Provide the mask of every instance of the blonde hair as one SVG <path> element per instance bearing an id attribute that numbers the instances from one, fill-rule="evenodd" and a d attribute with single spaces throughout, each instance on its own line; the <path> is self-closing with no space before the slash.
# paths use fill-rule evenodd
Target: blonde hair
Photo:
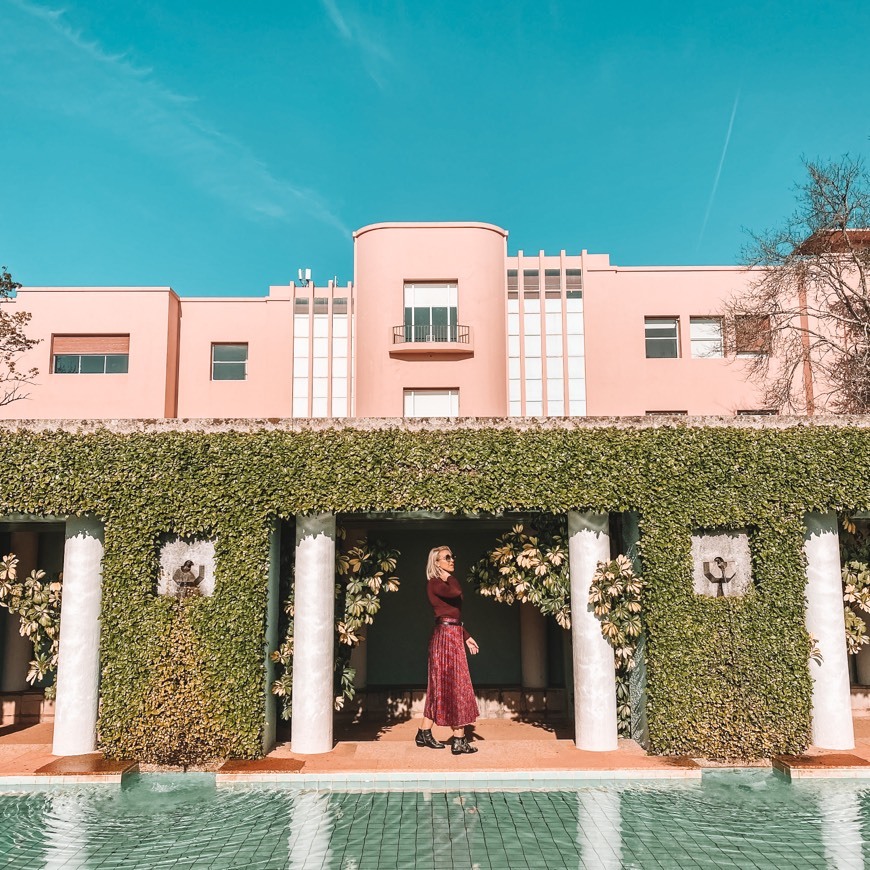
<path id="1" fill-rule="evenodd" d="M 427 580 L 430 579 L 440 578 L 436 561 L 438 558 L 440 553 L 451 550 L 450 546 L 442 545 L 444 546 L 438 546 L 431 549 L 427 560 L 426 573 Z"/>

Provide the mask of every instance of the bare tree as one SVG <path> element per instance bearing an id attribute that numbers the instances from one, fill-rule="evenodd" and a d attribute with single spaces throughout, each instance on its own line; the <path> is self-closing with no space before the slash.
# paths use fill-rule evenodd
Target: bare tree
<path id="1" fill-rule="evenodd" d="M 732 352 L 746 358 L 748 378 L 762 385 L 766 407 L 793 412 L 870 413 L 870 214 L 870 179 L 862 161 L 845 157 L 836 162 L 805 162 L 807 177 L 797 188 L 797 209 L 782 227 L 753 236 L 742 257 L 756 277 L 726 304 L 726 342 Z"/>
<path id="2" fill-rule="evenodd" d="M 39 371 L 35 368 L 20 371 L 17 366 L 21 355 L 39 343 L 39 339 L 28 338 L 24 330 L 31 318 L 28 312 L 7 310 L 18 289 L 21 285 L 15 282 L 5 266 L 0 268 L 0 407 L 27 397 L 27 393 L 23 391 L 26 386 L 34 381 Z"/>

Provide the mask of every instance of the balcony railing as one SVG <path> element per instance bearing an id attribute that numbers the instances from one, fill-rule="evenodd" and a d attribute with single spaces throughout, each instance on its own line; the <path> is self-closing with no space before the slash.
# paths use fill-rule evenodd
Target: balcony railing
<path id="1" fill-rule="evenodd" d="M 436 342 L 470 344 L 470 326 L 454 325 L 402 325 L 393 327 L 393 344 Z"/>

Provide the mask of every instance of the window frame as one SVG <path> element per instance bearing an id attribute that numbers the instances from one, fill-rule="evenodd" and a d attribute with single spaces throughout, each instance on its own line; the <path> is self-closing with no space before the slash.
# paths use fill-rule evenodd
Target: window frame
<path id="1" fill-rule="evenodd" d="M 403 388 L 403 419 L 424 419 L 428 417 L 444 417 L 450 419 L 457 419 L 460 415 L 460 407 L 459 403 L 460 391 L 458 387 L 451 387 L 433 388 L 425 387 L 423 388 Z M 409 396 L 414 400 L 416 396 L 423 394 L 445 394 L 452 405 L 455 401 L 455 413 L 429 415 L 407 414 L 407 407 Z"/>
<path id="2" fill-rule="evenodd" d="M 713 315 L 707 316 L 700 316 L 690 316 L 690 353 L 692 359 L 720 359 L 724 358 L 724 326 L 722 317 Z M 696 338 L 693 333 L 693 327 L 702 323 L 715 323 L 718 327 L 718 339 L 714 338 Z M 712 353 L 696 354 L 695 349 L 698 344 L 709 344 L 718 341 L 718 353 Z"/>
<path id="3" fill-rule="evenodd" d="M 735 314 L 733 323 L 735 356 L 739 358 L 751 358 L 769 355 L 771 351 L 771 320 L 770 315 L 745 313 L 746 314 Z M 741 346 L 741 341 L 744 337 L 748 339 L 745 345 Z M 748 324 L 742 328 L 741 324 Z M 754 328 L 751 322 L 754 321 Z"/>
<path id="4" fill-rule="evenodd" d="M 51 373 L 62 375 L 93 375 L 124 375 L 129 374 L 129 354 L 95 353 L 52 353 Z M 83 358 L 94 360 L 102 358 L 103 366 L 101 371 L 83 371 L 81 366 Z M 59 371 L 56 364 L 60 358 L 77 359 L 76 371 Z M 109 357 L 126 360 L 122 371 L 108 371 Z"/>
<path id="5" fill-rule="evenodd" d="M 645 359 L 677 359 L 681 358 L 680 328 L 680 316 L 654 315 L 644 317 L 645 339 Z M 662 343 L 673 341 L 675 352 L 673 355 L 650 355 L 650 342 Z M 666 323 L 672 323 L 674 327 L 674 335 L 672 339 L 670 336 L 649 336 L 648 331 L 651 326 Z"/>
<path id="6" fill-rule="evenodd" d="M 248 377 L 248 363 L 250 358 L 248 342 L 234 341 L 219 341 L 211 343 L 210 352 L 210 379 L 212 382 L 247 381 Z M 227 348 L 229 347 L 244 347 L 245 351 L 245 356 L 244 360 L 215 360 L 215 350 L 218 348 Z M 215 365 L 222 367 L 243 365 L 243 377 L 225 377 L 221 378 L 215 377 Z"/>

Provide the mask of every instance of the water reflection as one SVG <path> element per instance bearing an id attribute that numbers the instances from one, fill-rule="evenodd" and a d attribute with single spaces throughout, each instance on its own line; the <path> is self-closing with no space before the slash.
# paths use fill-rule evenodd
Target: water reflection
<path id="1" fill-rule="evenodd" d="M 331 805 L 329 792 L 301 791 L 293 794 L 290 810 L 290 828 L 288 842 L 289 870 L 305 870 L 309 868 L 331 866 L 332 852 L 330 848 L 334 823 L 334 811 Z"/>
<path id="2" fill-rule="evenodd" d="M 88 867 L 88 839 L 87 835 L 88 797 L 77 790 L 65 790 L 50 797 L 51 811 L 45 815 L 45 833 L 46 845 L 44 870 L 57 870 L 62 867 L 66 870 L 77 870 Z"/>
<path id="3" fill-rule="evenodd" d="M 622 859 L 621 800 L 619 791 L 595 788 L 580 791 L 577 796 L 577 844 L 581 859 L 580 868 L 595 867 L 601 870 L 619 870 L 623 867 Z"/>
<path id="4" fill-rule="evenodd" d="M 578 788 L 546 791 L 356 792 L 293 791 L 275 786 L 216 787 L 211 776 L 145 776 L 121 788 L 102 786 L 68 787 L 0 797 L 0 865 L 11 868 L 149 867 L 197 868 L 210 866 L 349 870 L 366 867 L 431 868 L 595 868 L 599 870 L 646 870 L 653 867 L 726 867 L 854 870 L 864 867 L 865 831 L 870 831 L 870 789 L 848 780 L 788 784 L 767 771 L 718 771 L 701 782 L 591 783 Z"/>

